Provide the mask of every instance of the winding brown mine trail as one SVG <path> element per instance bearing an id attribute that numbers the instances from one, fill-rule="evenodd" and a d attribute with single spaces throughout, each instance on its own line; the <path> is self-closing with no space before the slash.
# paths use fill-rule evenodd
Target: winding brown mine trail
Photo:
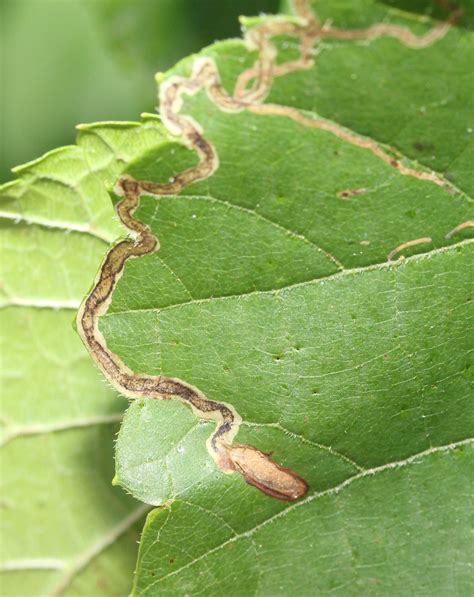
<path id="1" fill-rule="evenodd" d="M 296 500 L 304 496 L 309 488 L 306 481 L 295 472 L 272 461 L 269 455 L 249 445 L 232 444 L 242 419 L 229 403 L 209 399 L 195 387 L 178 379 L 132 372 L 109 348 L 98 326 L 99 318 L 107 312 L 113 293 L 129 259 L 140 257 L 158 250 L 159 242 L 148 226 L 133 217 L 142 195 L 164 196 L 177 194 L 188 185 L 211 176 L 220 165 L 215 147 L 206 139 L 200 126 L 189 116 L 181 114 L 182 96 L 204 90 L 217 107 L 226 112 L 238 112 L 249 109 L 254 112 L 289 117 L 304 125 L 327 130 L 347 141 L 369 150 L 405 175 L 414 176 L 442 185 L 446 182 L 434 174 L 423 173 L 402 166 L 387 154 L 373 141 L 364 140 L 333 123 L 306 117 L 292 108 L 260 104 L 268 95 L 274 79 L 293 71 L 310 68 L 313 64 L 313 46 L 320 38 L 359 39 L 388 35 L 413 48 L 423 48 L 440 39 L 459 16 L 459 10 L 453 11 L 447 21 L 439 24 L 422 36 L 414 36 L 408 28 L 382 23 L 363 30 L 343 30 L 323 26 L 311 11 L 309 0 L 294 0 L 295 11 L 300 18 L 299 22 L 290 22 L 283 17 L 273 19 L 250 30 L 246 36 L 247 47 L 258 52 L 258 59 L 252 67 L 240 74 L 232 96 L 223 88 L 215 61 L 206 57 L 196 59 L 190 78 L 172 76 L 162 84 L 160 92 L 160 112 L 164 124 L 169 132 L 181 138 L 188 147 L 197 153 L 199 160 L 197 166 L 177 174 L 167 183 L 138 180 L 122 175 L 114 191 L 122 198 L 117 205 L 118 216 L 135 238 L 119 241 L 108 253 L 97 276 L 92 290 L 81 305 L 77 317 L 78 331 L 95 362 L 118 391 L 129 398 L 177 399 L 189 404 L 199 418 L 216 421 L 216 429 L 208 441 L 209 452 L 219 467 L 226 472 L 240 472 L 246 481 L 270 496 L 283 500 Z M 271 42 L 271 37 L 282 34 L 296 36 L 300 42 L 300 58 L 280 65 L 275 62 L 277 53 Z"/>

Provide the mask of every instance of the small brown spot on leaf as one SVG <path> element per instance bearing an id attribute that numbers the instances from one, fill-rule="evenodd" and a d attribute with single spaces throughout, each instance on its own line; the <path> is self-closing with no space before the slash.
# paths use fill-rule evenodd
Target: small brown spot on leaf
<path id="1" fill-rule="evenodd" d="M 348 189 L 341 191 L 337 193 L 337 196 L 341 198 L 346 198 L 356 196 L 365 193 L 369 189 L 363 188 L 359 188 L 357 189 Z"/>

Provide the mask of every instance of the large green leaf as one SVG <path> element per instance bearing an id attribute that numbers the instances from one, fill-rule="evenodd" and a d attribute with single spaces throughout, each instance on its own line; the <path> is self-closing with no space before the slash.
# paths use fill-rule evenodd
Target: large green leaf
<path id="1" fill-rule="evenodd" d="M 90 360 L 73 328 L 74 313 L 87 288 L 108 245 L 121 231 L 113 213 L 105 185 L 114 181 L 126 162 L 164 138 L 156 119 L 149 119 L 142 124 L 106 124 L 83 127 L 76 146 L 61 149 L 18 169 L 19 179 L 1 188 L 0 210 L 2 234 L 1 354 L 3 443 L 1 451 L 2 511 L 2 563 L 1 594 L 6 595 L 94 594 L 113 595 L 124 594 L 130 589 L 136 554 L 136 543 L 146 508 L 109 484 L 113 474 L 113 441 L 126 402 L 106 386 Z"/>
<path id="2" fill-rule="evenodd" d="M 129 263 L 100 326 L 110 348 L 134 371 L 175 376 L 195 385 L 211 399 L 230 402 L 244 419 L 236 441 L 252 444 L 303 475 L 311 487 L 307 498 L 290 507 L 257 492 L 236 475 L 226 476 L 216 468 L 204 445 L 213 427 L 200 421 L 181 403 L 137 401 L 128 411 L 117 442 L 116 481 L 141 500 L 162 507 L 150 514 L 142 540 L 134 592 L 138 595 L 220 593 L 224 584 L 230 594 L 285 594 L 292 591 L 420 592 L 464 593 L 473 581 L 467 567 L 469 505 L 458 496 L 467 494 L 472 475 L 471 442 L 474 423 L 468 365 L 472 248 L 470 227 L 456 228 L 474 217 L 468 175 L 467 165 L 468 111 L 466 84 L 473 45 L 471 33 L 454 27 L 441 39 L 421 49 L 408 48 L 398 38 L 383 36 L 365 43 L 327 39 L 319 45 L 315 67 L 275 79 L 268 100 L 292 111 L 273 108 L 230 113 L 222 110 L 202 91 L 186 100 L 182 112 L 193 116 L 217 150 L 220 166 L 211 177 L 187 187 L 179 196 L 143 197 L 136 218 L 149 224 L 162 243 L 160 251 Z M 361 28 L 379 21 L 407 26 L 421 36 L 433 23 L 373 2 L 318 2 L 322 18 L 332 17 L 336 26 Z M 147 152 L 126 169 L 133 178 L 162 181 L 196 163 L 195 155 L 175 142 Z M 215 60 L 226 89 L 232 90 L 239 74 L 256 60 L 243 43 L 230 40 L 203 51 Z M 365 75 L 367 100 L 349 101 L 342 91 L 347 81 Z M 277 38 L 279 64 L 296 59 L 298 47 L 293 38 Z M 418 142 L 436 144 L 436 158 L 415 160 Z M 192 56 L 168 74 L 189 77 L 196 58 Z M 441 81 L 455 99 L 439 104 Z M 321 97 L 329 97 L 323 119 L 316 111 Z M 365 130 L 358 118 L 371 123 Z"/>

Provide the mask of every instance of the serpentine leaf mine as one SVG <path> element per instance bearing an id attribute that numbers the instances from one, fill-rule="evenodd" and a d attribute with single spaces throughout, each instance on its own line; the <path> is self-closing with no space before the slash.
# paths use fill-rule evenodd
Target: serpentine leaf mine
<path id="1" fill-rule="evenodd" d="M 305 126 L 323 129 L 354 145 L 367 149 L 403 175 L 416 177 L 449 188 L 449 183 L 435 173 L 415 170 L 404 165 L 387 153 L 374 141 L 362 138 L 333 123 L 307 116 L 292 108 L 262 103 L 268 95 L 274 79 L 292 72 L 309 68 L 313 65 L 314 45 L 321 39 L 361 40 L 381 36 L 391 36 L 412 49 L 422 49 L 438 41 L 461 16 L 461 9 L 452 8 L 449 17 L 421 36 L 416 36 L 406 27 L 384 23 L 375 24 L 366 29 L 345 30 L 322 24 L 311 10 L 309 0 L 293 0 L 298 19 L 276 18 L 252 28 L 246 33 L 246 43 L 249 49 L 258 51 L 258 59 L 254 65 L 240 74 L 233 95 L 228 94 L 222 85 L 216 63 L 208 57 L 196 58 L 189 78 L 174 76 L 162 83 L 160 91 L 160 113 L 164 124 L 170 133 L 181 138 L 188 148 L 196 152 L 199 161 L 196 166 L 176 174 L 168 183 L 160 183 L 123 176 L 117 182 L 115 192 L 121 198 L 117 206 L 118 217 L 134 237 L 119 242 L 110 249 L 99 271 L 91 292 L 82 303 L 77 316 L 77 327 L 80 335 L 95 362 L 118 391 L 129 398 L 177 399 L 189 405 L 199 418 L 216 421 L 216 428 L 208 442 L 208 451 L 222 471 L 240 473 L 248 483 L 270 496 L 282 500 L 292 501 L 303 497 L 309 489 L 306 481 L 295 472 L 274 462 L 269 455 L 252 446 L 232 443 L 241 422 L 240 416 L 230 404 L 208 398 L 197 388 L 179 379 L 133 372 L 109 348 L 98 327 L 99 318 L 107 312 L 113 293 L 129 259 L 137 258 L 159 250 L 159 241 L 148 226 L 133 217 L 143 195 L 156 196 L 175 195 L 193 183 L 210 177 L 219 167 L 218 151 L 205 136 L 199 124 L 181 112 L 183 97 L 204 90 L 217 107 L 226 112 L 235 113 L 248 110 L 258 114 L 271 114 L 292 119 Z M 299 39 L 299 59 L 278 64 L 276 50 L 271 41 L 272 37 L 285 34 Z M 403 243 L 390 253 L 389 260 L 404 248 L 432 240 L 423 238 Z M 467 222 L 448 234 L 453 234 Z"/>

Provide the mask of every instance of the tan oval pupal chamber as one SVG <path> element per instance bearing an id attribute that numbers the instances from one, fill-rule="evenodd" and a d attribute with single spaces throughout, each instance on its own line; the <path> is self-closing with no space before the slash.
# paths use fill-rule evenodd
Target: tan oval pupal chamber
<path id="1" fill-rule="evenodd" d="M 226 446 L 229 467 L 241 473 L 246 481 L 271 497 L 287 501 L 295 501 L 305 496 L 309 487 L 305 480 L 292 470 L 281 466 L 270 459 L 269 455 L 251 446 L 235 444 Z"/>

